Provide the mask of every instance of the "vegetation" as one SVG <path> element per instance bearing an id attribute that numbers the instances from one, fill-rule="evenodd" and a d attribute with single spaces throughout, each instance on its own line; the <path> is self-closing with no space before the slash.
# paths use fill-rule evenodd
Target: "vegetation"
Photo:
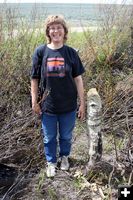
<path id="1" fill-rule="evenodd" d="M 133 127 L 133 111 L 132 113 L 133 91 L 132 87 L 133 83 L 132 71 L 133 63 L 133 39 L 131 26 L 133 28 L 132 8 L 125 10 L 124 6 L 115 14 L 115 8 L 105 6 L 103 12 L 105 16 L 102 22 L 97 25 L 97 30 L 93 31 L 88 27 L 88 31 L 78 32 L 73 32 L 69 34 L 68 44 L 79 50 L 79 53 L 86 69 L 84 77 L 85 95 L 91 87 L 96 87 L 102 99 L 103 105 L 103 126 L 102 130 L 103 134 L 103 160 L 95 165 L 93 169 L 87 169 L 88 155 L 88 145 L 86 133 L 86 121 L 82 123 L 77 120 L 73 143 L 73 148 L 70 162 L 72 167 L 68 173 L 58 171 L 57 175 L 54 180 L 50 180 L 45 177 L 44 169 L 46 164 L 43 154 L 43 146 L 40 131 L 40 121 L 36 116 L 32 115 L 30 104 L 30 78 L 31 60 L 33 52 L 36 46 L 46 42 L 43 30 L 43 23 L 37 21 L 35 17 L 37 13 L 33 11 L 32 16 L 34 20 L 32 24 L 23 18 L 19 18 L 19 12 L 5 7 L 0 11 L 0 83 L 1 89 L 0 94 L 0 121 L 1 125 L 0 138 L 0 162 L 14 167 L 17 175 L 11 187 L 7 187 L 7 190 L 0 190 L 3 196 L 3 200 L 8 196 L 11 200 L 22 199 L 26 200 L 31 199 L 35 200 L 44 199 L 57 199 L 61 200 L 76 199 L 105 199 L 110 200 L 117 197 L 117 191 L 116 187 L 120 184 L 131 184 L 133 180 L 133 170 L 132 172 L 133 163 L 132 159 L 133 155 L 133 139 L 132 135 Z"/>

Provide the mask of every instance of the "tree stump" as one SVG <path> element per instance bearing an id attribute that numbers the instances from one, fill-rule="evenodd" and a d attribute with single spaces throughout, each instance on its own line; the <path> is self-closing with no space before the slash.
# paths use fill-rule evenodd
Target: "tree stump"
<path id="1" fill-rule="evenodd" d="M 87 96 L 87 129 L 88 129 L 87 133 L 89 141 L 89 156 L 90 156 L 88 165 L 91 166 L 93 166 L 95 162 L 99 161 L 101 159 L 102 153 L 102 142 L 101 125 L 101 118 L 102 110 L 101 112 L 102 106 L 101 99 L 96 89 L 97 88 L 92 88 L 88 91 Z"/>

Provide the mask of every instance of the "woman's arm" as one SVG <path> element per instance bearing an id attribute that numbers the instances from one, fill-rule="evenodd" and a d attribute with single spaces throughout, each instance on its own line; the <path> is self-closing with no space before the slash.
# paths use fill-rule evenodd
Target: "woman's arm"
<path id="1" fill-rule="evenodd" d="M 78 76 L 74 78 L 74 79 L 77 89 L 80 102 L 79 110 L 78 112 L 78 116 L 82 121 L 85 117 L 85 105 L 84 94 L 84 90 L 83 81 L 81 75 Z"/>
<path id="2" fill-rule="evenodd" d="M 35 113 L 40 115 L 41 114 L 41 110 L 40 106 L 37 101 L 38 99 L 38 79 L 31 79 L 31 90 L 32 104 L 32 109 Z"/>

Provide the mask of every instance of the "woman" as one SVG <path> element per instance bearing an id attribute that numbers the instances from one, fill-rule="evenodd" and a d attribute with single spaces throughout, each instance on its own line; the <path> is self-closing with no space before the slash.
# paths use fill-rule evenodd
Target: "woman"
<path id="1" fill-rule="evenodd" d="M 42 122 L 42 126 L 44 137 L 44 149 L 48 166 L 46 171 L 47 177 L 51 177 L 55 176 L 56 171 L 57 155 L 57 148 L 59 145 L 59 156 L 61 160 L 61 170 L 69 170 L 69 164 L 68 157 L 70 153 L 71 148 L 72 132 L 74 128 L 75 124 L 76 115 L 77 107 L 77 93 L 79 97 L 80 105 L 78 111 L 78 117 L 82 120 L 84 119 L 85 113 L 84 92 L 83 83 L 81 75 L 84 71 L 84 69 L 80 59 L 75 49 L 65 45 L 67 38 L 68 30 L 65 21 L 62 16 L 48 16 L 45 25 L 46 25 L 45 30 L 46 36 L 48 41 L 46 45 L 42 45 L 36 48 L 33 56 L 33 60 L 31 80 L 32 109 L 36 114 L 41 115 Z M 38 101 L 38 87 L 40 80 L 43 87 L 43 95 L 41 102 L 41 107 Z M 57 135 L 59 140 L 57 145 Z"/>

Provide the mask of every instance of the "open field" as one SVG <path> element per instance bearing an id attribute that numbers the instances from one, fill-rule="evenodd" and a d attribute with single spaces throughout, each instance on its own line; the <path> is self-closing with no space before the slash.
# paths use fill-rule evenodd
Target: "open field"
<path id="1" fill-rule="evenodd" d="M 97 30 L 97 26 L 83 27 L 80 26 L 76 27 L 72 26 L 74 27 L 71 27 L 69 28 L 70 32 L 81 32 L 89 30 L 89 31 L 93 31 Z"/>

